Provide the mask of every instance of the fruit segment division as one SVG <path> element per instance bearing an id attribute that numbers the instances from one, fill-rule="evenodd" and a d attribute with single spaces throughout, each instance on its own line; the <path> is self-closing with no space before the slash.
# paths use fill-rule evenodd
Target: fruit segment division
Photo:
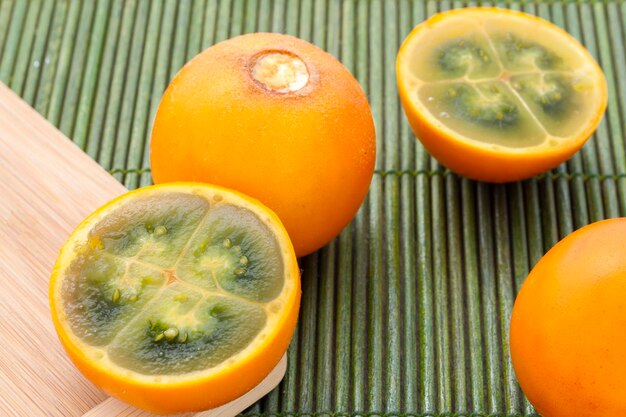
<path id="1" fill-rule="evenodd" d="M 274 213 L 249 197 L 218 187 L 192 183 L 177 183 L 144 188 L 126 194 L 101 208 L 80 224 L 64 246 L 54 268 L 50 285 L 50 300 L 54 323 L 62 343 L 74 363 L 93 382 L 111 395 L 143 409 L 163 413 L 206 410 L 228 403 L 259 384 L 277 364 L 285 352 L 293 333 L 298 313 L 300 296 L 299 270 L 293 249 L 285 230 Z"/>
<path id="2" fill-rule="evenodd" d="M 537 17 L 514 11 L 491 8 L 467 8 L 438 14 L 416 27 L 405 40 L 399 51 L 397 59 L 397 76 L 401 101 L 408 119 L 416 135 L 433 156 L 452 171 L 476 180 L 499 182 L 520 180 L 547 171 L 572 156 L 592 134 L 601 119 L 607 104 L 607 88 L 603 72 L 588 52 L 570 35 L 556 26 Z"/>

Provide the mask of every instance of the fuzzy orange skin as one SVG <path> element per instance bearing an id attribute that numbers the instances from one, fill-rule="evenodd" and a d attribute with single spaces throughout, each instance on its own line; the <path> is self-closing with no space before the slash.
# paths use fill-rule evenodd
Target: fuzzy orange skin
<path id="1" fill-rule="evenodd" d="M 352 219 L 366 196 L 374 169 L 376 145 L 374 124 L 367 99 L 356 80 L 340 62 L 316 46 L 294 37 L 278 34 L 257 33 L 241 36 L 216 44 L 192 59 L 174 78 L 164 94 L 155 118 L 151 141 L 151 165 L 154 182 L 197 181 L 222 185 L 255 197 L 276 212 L 288 231 L 298 257 L 309 254 L 332 240 Z M 270 91 L 251 77 L 251 71 L 257 57 L 264 52 L 283 52 L 300 58 L 306 65 L 310 75 L 309 83 L 301 90 L 285 94 Z"/>
<path id="2" fill-rule="evenodd" d="M 498 183 L 516 181 L 526 179 L 549 170 L 572 157 L 589 139 L 602 119 L 607 103 L 608 98 L 606 82 L 601 84 L 603 102 L 599 105 L 593 120 L 577 137 L 571 138 L 563 145 L 538 149 L 524 149 L 494 150 L 485 145 L 475 142 L 464 140 L 433 117 L 418 110 L 410 98 L 409 88 L 400 77 L 403 49 L 401 45 L 396 64 L 399 94 L 404 112 L 414 133 L 430 154 L 451 171 L 474 180 Z M 536 21 L 538 25 L 548 26 L 570 38 L 574 43 L 579 44 L 577 40 L 557 26 L 538 17 L 507 9 L 483 7 L 485 8 L 469 8 L 453 10 L 437 14 L 413 29 L 404 42 L 403 47 L 412 36 L 417 36 L 423 31 L 447 17 L 462 13 L 466 10 L 478 9 L 488 13 L 523 16 Z M 590 54 L 584 51 L 600 73 L 601 69 Z"/>
<path id="3" fill-rule="evenodd" d="M 291 266 L 285 276 L 293 278 L 294 290 L 291 297 L 285 300 L 282 317 L 273 330 L 269 332 L 262 345 L 252 353 L 217 373 L 190 381 L 174 383 L 149 383 L 135 380 L 124 375 L 114 374 L 91 359 L 70 339 L 57 311 L 58 295 L 54 289 L 59 279 L 59 272 L 62 267 L 59 263 L 66 251 L 71 253 L 75 247 L 66 244 L 62 247 L 60 256 L 52 271 L 49 287 L 49 298 L 52 320 L 62 345 L 71 360 L 86 378 L 108 394 L 134 406 L 158 414 L 170 414 L 211 409 L 225 404 L 248 392 L 262 381 L 278 363 L 286 351 L 293 335 L 298 317 L 301 296 L 300 273 L 296 259 L 291 247 Z M 117 197 L 87 217 L 77 228 L 90 223 L 103 212 L 114 206 L 121 200 L 134 193 L 142 193 L 145 189 L 163 187 L 162 184 L 135 190 Z M 277 216 L 254 199 L 231 190 L 225 190 L 258 205 L 258 209 L 273 220 L 286 243 L 291 244 Z M 216 190 L 222 187 L 211 186 Z M 182 183 L 177 185 L 196 185 Z"/>
<path id="4" fill-rule="evenodd" d="M 558 243 L 538 262 L 524 283 L 514 305 L 511 319 L 510 334 L 511 355 L 516 375 L 524 392 L 540 414 L 545 417 L 625 416 L 626 410 L 626 217 L 598 222 L 577 230 Z"/>

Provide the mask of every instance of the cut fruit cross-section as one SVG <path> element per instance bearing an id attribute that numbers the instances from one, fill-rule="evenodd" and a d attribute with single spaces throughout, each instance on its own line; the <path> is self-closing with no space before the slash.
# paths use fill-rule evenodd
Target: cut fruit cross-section
<path id="1" fill-rule="evenodd" d="M 396 66 L 399 91 L 404 110 L 415 133 L 430 153 L 452 171 L 477 180 L 499 182 L 523 179 L 548 170 L 571 157 L 589 138 L 602 118 L 607 102 L 606 81 L 600 68 L 585 48 L 563 30 L 540 18 L 515 11 L 493 8 L 466 8 L 438 14 L 419 25 L 410 33 L 399 50 Z"/>
<path id="2" fill-rule="evenodd" d="M 203 184 L 177 183 L 144 188 L 126 194 L 102 207 L 79 225 L 61 251 L 51 277 L 50 298 L 53 320 L 62 343 L 74 363 L 90 380 L 110 394 L 141 408 L 160 413 L 195 411 L 216 407 L 235 399 L 261 382 L 278 362 L 287 348 L 296 323 L 300 297 L 299 271 L 294 251 L 285 230 L 275 214 L 255 200 L 225 189 Z"/>

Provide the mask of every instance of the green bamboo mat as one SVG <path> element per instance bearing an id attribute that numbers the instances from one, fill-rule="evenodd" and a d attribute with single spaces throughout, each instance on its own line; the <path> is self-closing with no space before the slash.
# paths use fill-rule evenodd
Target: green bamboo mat
<path id="1" fill-rule="evenodd" d="M 303 301 L 298 329 L 289 351 L 287 376 L 277 389 L 245 412 L 250 415 L 425 416 L 536 416 L 519 389 L 509 360 L 508 323 L 514 297 L 530 268 L 559 238 L 592 221 L 626 214 L 626 157 L 624 137 L 626 126 L 626 3 L 622 1 L 475 2 L 471 1 L 247 0 L 140 0 L 136 1 L 0 0 L 0 78 L 130 189 L 149 184 L 148 143 L 151 120 L 165 86 L 184 62 L 209 45 L 240 33 L 259 31 L 285 32 L 309 40 L 335 55 L 354 73 L 369 96 L 378 132 L 377 168 L 368 198 L 353 223 L 332 244 L 302 260 Z M 609 110 L 594 137 L 573 159 L 547 174 L 523 182 L 501 185 L 478 183 L 452 175 L 435 162 L 414 139 L 401 111 L 396 91 L 394 60 L 400 42 L 413 26 L 438 11 L 479 4 L 508 7 L 539 15 L 565 28 L 583 43 L 599 61 L 608 78 Z"/>

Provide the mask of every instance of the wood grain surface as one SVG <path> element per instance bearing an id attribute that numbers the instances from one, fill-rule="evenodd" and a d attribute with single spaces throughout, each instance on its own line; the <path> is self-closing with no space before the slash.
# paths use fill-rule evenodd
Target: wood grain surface
<path id="1" fill-rule="evenodd" d="M 108 397 L 83 377 L 68 359 L 57 338 L 49 313 L 48 294 L 49 274 L 61 246 L 80 221 L 98 207 L 126 190 L 123 186 L 47 121 L 0 82 L 0 277 L 2 284 L 0 293 L 0 416 L 79 416 L 86 413 L 91 416 L 145 416 L 149 414 Z M 242 411 L 277 385 L 284 375 L 287 361 L 284 357 L 277 367 L 258 387 L 234 402 L 196 416 L 232 416 Z"/>

